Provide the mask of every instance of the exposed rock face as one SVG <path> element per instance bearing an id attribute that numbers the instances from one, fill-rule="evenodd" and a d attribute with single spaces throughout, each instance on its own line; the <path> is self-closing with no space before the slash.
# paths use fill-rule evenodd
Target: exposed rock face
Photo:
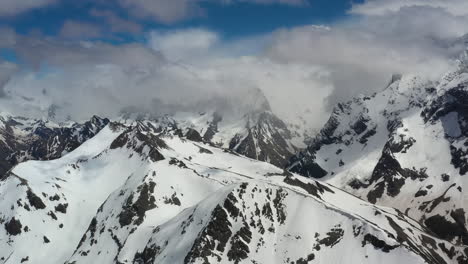
<path id="1" fill-rule="evenodd" d="M 10 219 L 6 224 L 5 222 L 5 229 L 8 234 L 14 236 L 21 234 L 22 230 L 21 229 L 22 227 L 21 222 L 13 217 L 14 218 Z"/>
<path id="2" fill-rule="evenodd" d="M 282 168 L 293 154 L 296 149 L 291 143 L 292 136 L 289 130 L 283 121 L 270 112 L 254 113 L 249 118 L 244 132 L 236 134 L 229 144 L 229 148 L 235 152 L 256 160 L 265 161 Z"/>
<path id="3" fill-rule="evenodd" d="M 154 162 L 165 159 L 164 157 L 160 152 L 160 150 L 167 147 L 166 143 L 158 136 L 151 133 L 152 129 L 139 124 L 137 126 L 128 128 L 125 132 L 119 135 L 110 145 L 110 149 L 114 149 L 125 148 L 134 150 L 137 153 L 144 158 L 149 158 Z"/>

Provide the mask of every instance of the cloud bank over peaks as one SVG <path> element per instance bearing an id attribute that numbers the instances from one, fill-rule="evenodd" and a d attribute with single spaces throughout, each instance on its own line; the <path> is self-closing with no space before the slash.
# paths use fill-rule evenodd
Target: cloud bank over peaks
<path id="1" fill-rule="evenodd" d="M 12 109 L 23 108 L 23 112 L 31 115 L 45 112 L 51 104 L 58 106 L 62 116 L 71 116 L 75 119 L 85 119 L 95 114 L 114 118 L 123 109 L 134 109 L 154 114 L 160 114 L 179 110 L 198 112 L 210 107 L 227 112 L 245 111 L 253 106 L 247 99 L 252 91 L 261 90 L 271 103 L 272 110 L 284 119 L 293 122 L 303 119 L 311 128 L 319 128 L 327 118 L 330 110 L 337 102 L 346 101 L 360 93 L 370 93 L 383 89 L 394 73 L 416 74 L 431 80 L 438 80 L 441 75 L 455 67 L 457 58 L 467 46 L 462 37 L 467 33 L 468 16 L 462 12 L 454 13 L 448 7 L 436 6 L 430 0 L 427 5 L 413 0 L 417 5 L 399 4 L 412 2 L 395 1 L 391 8 L 384 12 L 356 11 L 374 6 L 384 6 L 387 1 L 375 0 L 352 6 L 353 17 L 325 26 L 310 25 L 279 29 L 266 34 L 226 40 L 221 33 L 202 28 L 191 28 L 145 32 L 148 41 L 117 45 L 95 41 L 78 41 L 81 34 L 93 32 L 80 29 L 77 25 L 67 30 L 68 39 L 17 34 L 9 29 L 0 29 L 0 46 L 13 49 L 24 65 L 8 66 L 0 77 L 5 84 L 0 104 Z M 94 16 L 111 21 L 114 17 L 110 13 L 95 11 Z M 160 4 L 164 1 L 135 1 L 130 5 Z M 13 103 L 12 97 L 21 100 L 21 104 Z M 137 30 L 126 24 L 127 31 Z M 221 4 L 231 4 L 239 1 L 226 1 Z M 21 67 L 22 71 L 15 71 L 14 67 Z M 276 1 L 258 1 L 266 4 Z"/>
<path id="2" fill-rule="evenodd" d="M 28 115 L 44 116 L 51 104 L 57 107 L 57 118 L 85 119 L 94 114 L 115 118 L 124 109 L 131 109 L 158 115 L 176 111 L 200 112 L 214 109 L 218 111 L 239 116 L 258 107 L 255 103 L 245 99 L 252 99 L 252 93 L 260 89 L 271 103 L 273 110 L 285 119 L 294 119 L 298 114 L 323 112 L 321 103 L 310 104 L 310 98 L 319 96 L 325 98 L 330 92 L 328 73 L 322 70 L 319 66 L 277 63 L 266 57 L 258 56 L 237 56 L 238 51 L 235 47 L 245 48 L 245 43 L 255 43 L 250 40 L 241 40 L 237 43 L 224 44 L 221 37 L 216 33 L 200 29 L 191 29 L 184 31 L 178 31 L 152 34 L 147 46 L 140 44 L 114 45 L 96 42 L 69 43 L 47 39 L 33 39 L 18 34 L 15 49 L 20 57 L 36 70 L 22 71 L 13 75 L 4 88 L 6 96 L 0 99 L 0 104 L 12 112 Z M 313 126 L 320 126 L 326 116 L 310 121 Z"/>

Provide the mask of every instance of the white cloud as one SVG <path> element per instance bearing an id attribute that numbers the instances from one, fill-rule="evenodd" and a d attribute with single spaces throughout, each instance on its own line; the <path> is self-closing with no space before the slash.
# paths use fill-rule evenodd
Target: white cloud
<path id="1" fill-rule="evenodd" d="M 209 97 L 210 93 L 228 94 L 232 97 L 239 97 L 238 101 L 246 101 L 245 90 L 258 89 L 262 90 L 270 101 L 274 111 L 285 120 L 297 121 L 298 116 L 304 117 L 309 116 L 310 120 L 309 125 L 313 128 L 317 128 L 322 125 L 326 118 L 324 101 L 330 94 L 332 87 L 328 72 L 322 66 L 299 63 L 284 63 L 272 61 L 268 56 L 259 56 L 258 51 L 263 50 L 265 43 L 271 40 L 272 36 L 258 36 L 254 38 L 224 41 L 217 33 L 202 29 L 190 29 L 164 32 L 151 32 L 148 45 L 155 50 L 159 51 L 172 62 L 176 62 L 198 79 L 195 81 L 214 88 L 203 95 Z M 245 56 L 253 50 L 255 55 Z M 311 105 L 311 98 L 317 99 Z"/>
<path id="2" fill-rule="evenodd" d="M 251 56 L 235 57 L 217 59 L 212 59 L 192 66 L 197 75 L 216 81 L 226 92 L 235 92 L 247 88 L 256 88 L 261 90 L 268 99 L 274 112 L 282 119 L 289 122 L 299 122 L 298 117 L 307 118 L 309 128 L 313 129 L 317 129 L 321 127 L 328 117 L 325 113 L 326 112 L 324 99 L 328 97 L 333 89 L 329 73 L 326 69 L 321 66 L 308 64 L 296 63 L 286 63 L 276 62 L 266 57 Z M 250 95 L 240 92 L 241 96 L 240 101 L 245 100 Z"/>
<path id="3" fill-rule="evenodd" d="M 0 0 L 0 16 L 11 16 L 24 12 L 34 9 L 41 8 L 52 4 L 56 2 L 56 0 Z"/>
<path id="4" fill-rule="evenodd" d="M 456 16 L 464 16 L 468 15 L 468 1 L 464 0 L 368 0 L 361 4 L 354 4 L 351 13 L 366 15 L 385 15 L 391 12 L 396 12 L 407 7 L 426 7 L 439 8 L 444 10 Z"/>

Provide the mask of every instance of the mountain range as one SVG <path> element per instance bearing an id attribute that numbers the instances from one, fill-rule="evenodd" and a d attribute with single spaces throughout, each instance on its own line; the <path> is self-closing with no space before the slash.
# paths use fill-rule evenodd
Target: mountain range
<path id="1" fill-rule="evenodd" d="M 467 185 L 468 159 L 468 68 L 466 56 L 462 56 L 457 68 L 435 81 L 412 75 L 394 75 L 386 88 L 372 95 L 362 95 L 336 106 L 327 122 L 317 135 L 307 135 L 276 116 L 263 95 L 255 91 L 256 108 L 236 115 L 228 115 L 214 109 L 198 112 L 180 112 L 155 116 L 127 114 L 111 120 L 94 116 L 87 122 L 55 122 L 49 119 L 33 119 L 0 113 L 0 263 L 298 263 L 468 263 Z"/>

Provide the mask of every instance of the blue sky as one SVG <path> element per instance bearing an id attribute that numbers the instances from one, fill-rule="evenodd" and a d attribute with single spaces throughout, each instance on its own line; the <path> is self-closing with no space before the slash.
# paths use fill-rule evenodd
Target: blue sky
<path id="1" fill-rule="evenodd" d="M 102 18 L 91 15 L 91 10 L 107 10 L 123 19 L 140 25 L 143 31 L 201 27 L 216 31 L 226 38 L 240 38 L 251 35 L 267 33 L 279 28 L 299 26 L 309 24 L 329 24 L 348 16 L 347 12 L 351 7 L 351 0 L 315 0 L 311 3 L 307 3 L 299 5 L 291 5 L 279 3 L 262 4 L 245 2 L 226 4 L 221 4 L 214 1 L 200 2 L 199 7 L 203 8 L 203 13 L 192 16 L 168 23 L 145 17 L 131 16 L 126 8 L 115 4 L 102 3 L 84 0 L 77 4 L 78 1 L 64 0 L 37 9 L 33 9 L 12 16 L 0 17 L 0 25 L 14 28 L 18 33 L 26 34 L 39 32 L 48 36 L 55 36 L 59 34 L 66 21 L 72 21 L 91 24 L 102 27 L 106 32 L 109 27 Z M 121 32 L 101 36 L 104 40 L 115 41 L 121 40 L 125 41 L 137 39 L 142 36 L 133 32 Z"/>

